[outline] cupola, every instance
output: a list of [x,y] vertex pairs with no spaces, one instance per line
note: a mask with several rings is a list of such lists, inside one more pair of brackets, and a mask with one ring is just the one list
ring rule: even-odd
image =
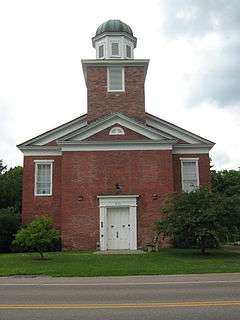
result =
[[96,50],[96,59],[134,59],[134,49],[137,43],[137,38],[133,34],[132,29],[125,23],[119,20],[108,20],[102,24],[98,27],[95,35],[92,39],[93,46]]

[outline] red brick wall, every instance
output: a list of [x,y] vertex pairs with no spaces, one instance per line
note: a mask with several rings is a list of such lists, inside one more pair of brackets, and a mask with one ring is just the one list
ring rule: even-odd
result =
[[182,190],[181,179],[181,163],[180,158],[199,158],[199,178],[200,186],[210,186],[210,164],[209,155],[207,154],[178,154],[173,155],[174,180],[174,187],[175,191],[179,192]]
[[[22,223],[24,224],[28,223],[32,220],[34,216],[39,215],[46,214],[50,215],[53,219],[56,227],[60,228],[61,208],[61,157],[55,156],[48,156],[34,157],[28,156],[24,157],[23,180],[23,190],[22,213]],[[42,159],[46,160],[50,159],[54,160],[53,167],[53,196],[34,196],[34,177],[35,165],[34,160],[39,160]]]
[[[62,238],[65,249],[95,249],[97,240],[99,242],[99,210],[97,196],[101,194],[115,192],[115,184],[119,183],[122,187],[124,193],[136,194],[140,195],[138,206],[138,214],[137,218],[138,224],[138,245],[140,246],[152,240],[153,229],[153,222],[160,217],[160,209],[167,194],[173,191],[172,160],[171,151],[118,151],[102,152],[65,152],[63,155],[62,179],[63,183],[62,192]],[[157,195],[156,200],[152,195]]]
[[129,66],[125,67],[125,92],[107,92],[107,66],[89,66],[87,69],[87,87],[88,91],[87,95],[88,99],[88,115],[87,120],[90,122],[95,120],[104,115],[114,112],[120,112],[145,122],[145,106],[144,83],[144,66]]
[[[139,151],[77,152],[65,152],[62,157],[53,156],[49,157],[24,157],[23,186],[22,221],[26,223],[30,222],[34,216],[47,213],[53,217],[56,227],[61,228],[63,244],[65,249],[96,249],[96,243],[99,239],[99,210],[97,196],[101,194],[114,193],[116,183],[121,184],[123,193],[140,195],[137,210],[138,232],[138,247],[152,241],[154,221],[160,218],[160,209],[163,205],[167,195],[174,191],[181,191],[181,176],[180,157],[199,157],[199,163],[200,185],[210,185],[209,160],[208,155],[199,154],[195,155],[172,155],[170,150],[155,151]],[[38,197],[34,196],[34,159],[54,159],[53,196]]]
[[148,138],[129,129],[123,126],[117,125],[116,126],[123,128],[123,129],[125,133],[124,135],[109,135],[109,131],[110,131],[112,127],[115,127],[115,125],[113,126],[108,128],[86,139],[86,140],[93,141],[106,141],[111,140],[109,141],[116,140],[145,140],[145,139],[149,140]]

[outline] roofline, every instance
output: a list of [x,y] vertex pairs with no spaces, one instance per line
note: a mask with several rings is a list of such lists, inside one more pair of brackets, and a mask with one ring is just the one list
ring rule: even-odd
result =
[[53,133],[61,129],[62,128],[67,127],[75,122],[76,122],[82,118],[86,117],[87,115],[88,114],[84,114],[65,123],[47,131],[24,142],[17,145],[18,148],[25,146],[27,144],[32,143],[40,138],[42,138],[46,135],[52,133]]
[[[155,129],[151,127],[149,127],[145,125],[141,122],[136,120],[121,113],[117,112],[113,113],[111,113],[106,115],[105,117],[101,117],[101,118],[91,123],[85,127],[83,127],[77,130],[62,137],[64,141],[69,138],[71,138],[78,134],[83,133],[85,133],[89,131],[93,128],[99,126],[105,122],[115,117],[118,117],[133,124],[140,126],[143,129],[150,131],[150,132],[159,136],[164,136],[164,134],[159,133],[158,130]],[[167,136],[166,139],[169,139]]]
[[134,36],[126,32],[114,32],[106,31],[98,35],[96,35],[93,37],[92,38],[92,45],[94,49],[95,47],[95,42],[100,39],[106,36],[113,36],[111,37],[118,36],[124,36],[128,38],[133,41],[134,45],[134,48],[136,48],[137,42],[137,38]]
[[192,133],[192,132],[182,128],[172,123],[162,119],[158,117],[147,112],[145,112],[147,117],[151,118],[157,121],[159,121],[166,124],[167,126],[171,128],[174,127],[178,129],[183,133],[187,135],[189,135],[194,138],[197,138],[210,145],[213,147],[216,143],[202,137],[196,134]]
[[109,66],[113,65],[128,66],[143,66],[144,68],[144,80],[145,80],[150,60],[148,59],[81,59],[82,67],[84,75],[86,86],[87,84],[87,67],[90,66],[98,66],[96,67],[103,66]]
[[111,145],[122,144],[127,145],[136,144],[165,144],[163,145],[168,144],[166,145],[175,144],[176,142],[176,140],[163,140],[160,139],[156,140],[112,140],[114,141],[109,140],[87,141],[86,140],[82,141],[66,141],[58,140],[57,142],[59,146],[68,145],[104,145],[106,144]]

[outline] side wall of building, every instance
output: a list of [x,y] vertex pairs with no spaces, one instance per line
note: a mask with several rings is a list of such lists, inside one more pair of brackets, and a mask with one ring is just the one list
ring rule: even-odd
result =
[[207,154],[174,154],[173,156],[173,160],[174,180],[174,191],[177,192],[181,192],[182,188],[181,169],[181,163],[180,158],[198,158],[199,168],[199,180],[200,186],[203,186],[208,187],[211,185],[210,168],[210,162],[209,155]]
[[[23,186],[22,209],[22,223],[25,224],[29,223],[35,216],[46,214],[51,216],[53,220],[56,227],[60,229],[61,225],[61,178],[62,174],[61,169],[61,156],[38,156],[40,157],[24,156],[23,179]],[[34,196],[35,165],[34,160],[47,160],[49,159],[54,160],[53,167],[53,196]]]

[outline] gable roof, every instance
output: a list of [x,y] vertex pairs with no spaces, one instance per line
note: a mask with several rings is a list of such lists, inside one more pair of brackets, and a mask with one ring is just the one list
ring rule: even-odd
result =
[[165,133],[170,135],[180,140],[185,141],[190,144],[203,144],[212,145],[212,147],[215,143],[202,137],[182,128],[165,120],[164,120],[153,115],[148,113],[146,113],[146,124],[158,130],[165,132]]
[[93,122],[88,125],[66,135],[58,140],[58,142],[77,141],[82,141],[95,134],[112,126],[116,124],[121,125],[150,139],[155,140],[171,140],[174,138],[170,135],[163,133],[158,132],[160,131],[148,126],[142,122],[129,117],[121,113],[116,113],[112,113],[105,116]]
[[45,145],[75,130],[78,128],[82,127],[87,125],[86,119],[87,115],[85,114],[83,115],[63,124],[45,132],[18,145],[16,146],[20,149],[22,148],[20,147],[28,146],[32,145],[41,146]]
[[[18,148],[24,152],[24,150],[42,150],[54,152],[61,152],[65,145],[85,145],[87,144],[92,147],[98,144],[102,145],[105,143],[111,144],[111,149],[113,144],[116,144],[114,148],[119,148],[116,146],[120,146],[120,142],[115,141],[109,142],[105,141],[86,141],[86,139],[116,124],[121,125],[151,140],[149,141],[142,141],[138,140],[130,142],[126,141],[122,144],[127,145],[131,145],[135,144],[139,149],[143,145],[149,145],[149,148],[154,145],[170,145],[174,146],[173,151],[175,153],[197,153],[199,152],[206,153],[213,147],[214,142],[208,140],[173,124],[150,114],[146,112],[146,123],[137,120],[118,112],[109,114],[87,125],[86,114],[72,120],[66,123],[22,143],[18,145]],[[50,144],[55,140],[56,144]],[[97,145],[95,150],[98,150]]]

